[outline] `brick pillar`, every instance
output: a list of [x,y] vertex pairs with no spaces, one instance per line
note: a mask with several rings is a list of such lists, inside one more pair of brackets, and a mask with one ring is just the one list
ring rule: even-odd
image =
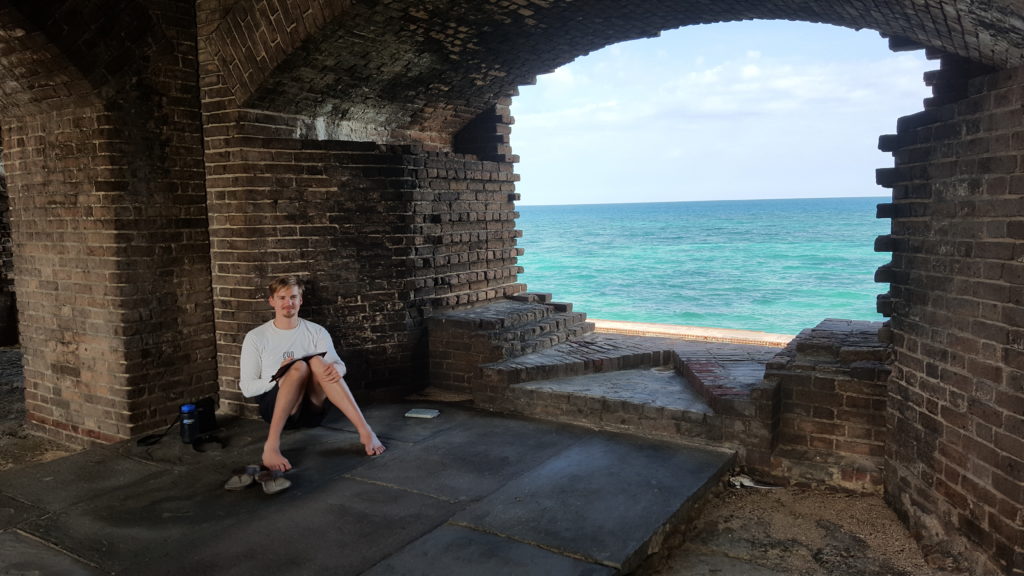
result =
[[1024,67],[997,72],[956,58],[942,57],[942,69],[928,78],[937,91],[923,112],[899,119],[896,134],[881,137],[879,147],[894,154],[895,167],[878,170],[878,183],[892,189],[893,203],[879,206],[879,216],[893,219],[891,234],[878,238],[876,250],[892,252],[892,261],[878,271],[876,279],[890,283],[890,291],[879,299],[879,311],[891,317],[891,338],[895,359],[887,397],[889,430],[886,446],[885,488],[889,500],[927,547],[939,547],[970,565],[973,573],[1024,574],[1024,295],[1024,113]]
[[767,367],[765,379],[779,387],[781,392],[781,415],[776,448],[772,457],[773,473],[796,483],[824,484],[857,491],[880,492],[883,482],[884,453],[886,437],[886,383],[890,370],[886,363],[888,350],[878,339],[881,323],[828,319],[813,328],[802,331]]
[[[209,269],[209,249],[197,79],[194,8],[187,0],[124,2],[115,10],[97,4],[97,14],[62,13],[56,17],[35,13],[24,19],[15,9],[0,10],[0,19],[26,32],[16,39],[36,61],[27,80],[14,75],[2,99],[3,162],[7,175],[25,377],[27,417],[35,431],[68,443],[112,442],[167,425],[182,401],[214,392],[216,384]],[[133,31],[123,35],[99,34],[112,26]],[[82,53],[79,39],[96,43],[89,54]],[[0,64],[16,74],[21,68],[0,58]]]

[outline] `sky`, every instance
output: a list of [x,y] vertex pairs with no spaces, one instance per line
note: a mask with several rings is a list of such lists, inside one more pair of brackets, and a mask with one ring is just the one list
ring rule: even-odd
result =
[[895,53],[876,31],[783,21],[756,21],[694,26],[664,32],[661,37],[617,44],[583,57],[537,79],[536,85],[522,87],[513,101],[512,149],[521,159],[515,170],[522,176],[517,188],[523,205],[882,196],[890,192],[874,183],[875,169],[893,166],[892,155],[877,150],[878,136],[895,132],[897,118],[921,111],[923,99],[931,95],[921,76],[939,64],[925,59],[923,51]]

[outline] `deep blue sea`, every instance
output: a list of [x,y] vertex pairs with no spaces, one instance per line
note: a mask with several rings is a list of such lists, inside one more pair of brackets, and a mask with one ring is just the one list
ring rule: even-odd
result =
[[889,254],[873,252],[874,238],[889,233],[889,220],[875,218],[877,204],[891,201],[885,197],[804,199],[580,205],[518,207],[523,235],[519,245],[526,251],[519,261],[526,271],[519,278],[533,291],[553,293],[554,300],[572,302],[575,310],[585,312],[589,318],[751,330],[793,335],[828,318],[881,321],[874,307],[877,294],[886,292],[889,286],[873,282],[874,271],[889,260]]

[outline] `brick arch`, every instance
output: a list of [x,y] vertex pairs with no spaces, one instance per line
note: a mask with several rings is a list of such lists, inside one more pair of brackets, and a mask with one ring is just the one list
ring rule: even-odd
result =
[[48,39],[43,31],[18,10],[6,3],[0,10],[0,58],[0,75],[4,79],[0,84],[0,116],[8,117],[40,112],[53,106],[55,102],[75,98],[88,97],[92,92],[92,88],[84,75],[74,67],[57,46]]
[[78,0],[66,0],[56,3],[42,3],[25,0],[13,0],[0,9],[0,55],[0,75],[5,80],[0,86],[0,108],[8,117],[75,106],[106,105],[120,106],[136,92],[138,79],[147,76],[153,66],[166,66],[160,56],[174,51],[173,42],[166,34],[164,26],[177,15],[173,8],[155,10],[138,0],[120,0],[116,2],[93,2]]
[[245,106],[256,89],[266,81],[267,77],[304,43],[319,33],[332,21],[344,15],[346,6],[351,3],[346,0],[299,0],[279,3],[262,0],[242,0],[221,13],[216,13],[217,5],[199,1],[200,19],[215,23],[208,32],[206,46],[224,78],[237,106]]
[[726,3],[651,0],[572,2],[565,0],[481,3],[462,0],[433,5],[409,1],[384,3],[346,2],[301,2],[298,8],[271,8],[279,4],[254,0],[238,4],[210,37],[211,51],[238,106],[311,118],[339,136],[380,141],[444,141],[500,99],[514,94],[517,87],[579,56],[618,42],[653,36],[662,31],[688,25],[751,19],[788,19],[872,29],[995,67],[1008,67],[1024,62],[1024,35],[1009,8],[978,5],[961,0],[934,0],[925,7],[913,0],[804,2],[750,0]]

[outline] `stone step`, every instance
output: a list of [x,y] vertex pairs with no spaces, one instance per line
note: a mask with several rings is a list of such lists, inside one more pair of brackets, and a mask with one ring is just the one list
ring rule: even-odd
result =
[[508,359],[539,351],[593,332],[595,325],[586,321],[586,313],[572,312],[571,305],[556,303],[548,304],[520,301],[512,299],[473,309],[451,312],[432,320],[432,326],[440,326],[442,322],[451,329],[465,333],[478,332],[500,352],[491,360]]
[[764,380],[765,365],[775,348],[723,344],[595,333],[541,352],[482,366],[479,383],[472,390],[475,405],[488,409],[577,424],[687,444],[711,445],[738,451],[742,462],[763,465],[770,454],[777,388]]
[[551,301],[552,294],[548,293],[534,292],[525,292],[510,297],[509,299],[517,302],[536,303],[546,303]]
[[513,358],[547,349],[593,331],[593,323],[586,323],[586,315],[582,313],[571,313],[553,312],[554,308],[549,308],[549,314],[539,320],[522,325],[512,326],[494,334],[493,340],[500,341],[505,349],[504,358]]
[[427,326],[430,336],[431,385],[442,389],[469,393],[472,383],[477,380],[482,366],[540,352],[585,336],[595,331],[593,323],[587,322],[585,314],[572,311],[571,305],[550,302],[550,295],[529,293],[515,298],[490,303],[479,307],[442,313],[427,320]]
[[585,425],[597,429],[637,434],[646,437],[684,443],[718,444],[723,440],[723,420],[685,378],[670,365],[644,369],[634,369],[519,383],[508,388],[509,406],[514,413],[562,422]]
[[654,347],[621,345],[620,341],[595,334],[588,334],[580,338],[536,353],[486,365],[481,368],[485,384],[492,387],[505,388],[522,383],[571,377],[597,373],[663,366],[672,363],[675,357],[672,351]]

